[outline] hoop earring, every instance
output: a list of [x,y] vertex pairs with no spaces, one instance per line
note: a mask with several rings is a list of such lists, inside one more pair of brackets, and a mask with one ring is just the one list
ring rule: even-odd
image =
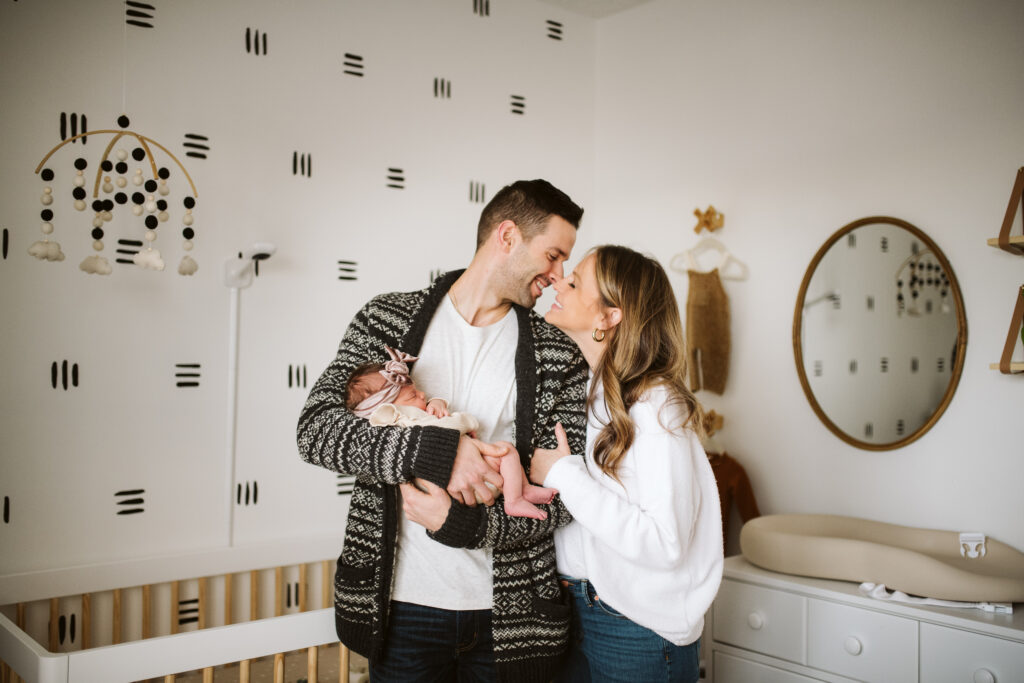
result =
[[[606,331],[601,329],[595,328],[592,334],[592,337],[595,342],[603,342],[606,336]],[[600,336],[597,335],[600,333]]]

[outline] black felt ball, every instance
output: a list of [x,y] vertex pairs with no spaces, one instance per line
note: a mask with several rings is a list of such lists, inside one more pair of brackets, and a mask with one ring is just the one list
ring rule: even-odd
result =
[[83,158],[80,157],[75,160],[74,165],[77,170],[84,170],[88,165],[87,161]]
[[195,206],[195,199],[189,196],[184,198],[183,203],[186,208],[190,209]]
[[94,228],[91,233],[92,237],[97,240],[103,239],[104,234],[103,230],[100,228]]
[[48,221],[52,220],[54,213],[49,209],[45,209],[41,211],[40,216],[43,221]]
[[163,211],[167,210],[167,203],[165,200],[161,199],[156,202],[158,210]]
[[104,201],[96,199],[92,203],[92,207],[93,211],[98,212],[104,211]]
[[41,176],[44,181],[51,181],[54,177],[54,173],[51,169],[47,168],[41,172]]
[[72,190],[72,196],[77,200],[81,200],[85,198],[86,192],[84,188],[80,187],[77,187]]
[[128,171],[128,166],[126,162],[118,162],[115,167],[115,170],[120,174],[124,174]]
[[146,227],[150,229],[155,229],[158,225],[158,220],[156,216],[150,215],[146,217],[145,222]]
[[195,234],[193,229],[190,227],[186,227],[182,232],[184,238],[190,240],[194,237]]
[[155,192],[158,186],[157,182],[151,179],[146,181],[144,187],[147,192]]
[[120,115],[117,120],[117,124],[122,128],[127,128],[130,124],[129,118],[125,115]]
[[120,192],[115,195],[114,200],[119,204],[126,204],[128,200],[126,193]]
[[141,161],[145,158],[146,154],[144,149],[140,147],[136,147],[132,152],[132,157],[137,161]]
[[109,160],[105,160],[101,163],[101,167],[104,172],[110,172],[113,168],[113,163]]
[[169,170],[165,167],[161,167],[158,171],[158,176],[162,179],[167,179],[170,174]]
[[144,194],[137,192],[133,193],[131,198],[133,203],[138,205],[142,205],[145,200]]

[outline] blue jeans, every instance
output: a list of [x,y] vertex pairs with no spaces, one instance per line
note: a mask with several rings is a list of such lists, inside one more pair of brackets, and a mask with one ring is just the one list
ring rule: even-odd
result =
[[383,658],[370,666],[370,683],[415,683],[491,681],[496,680],[491,623],[491,610],[453,611],[407,603],[391,601],[387,634]]
[[562,683],[606,682],[643,683],[667,682],[678,683],[696,683],[699,679],[699,640],[684,646],[677,646],[654,632],[633,622],[601,599],[589,580],[561,576],[562,585],[568,589],[573,609],[568,658],[558,679]]

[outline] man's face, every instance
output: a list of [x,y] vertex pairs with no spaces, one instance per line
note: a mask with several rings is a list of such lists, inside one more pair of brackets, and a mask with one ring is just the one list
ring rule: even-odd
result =
[[564,219],[556,215],[552,215],[546,221],[544,230],[536,235],[532,240],[519,242],[513,249],[506,272],[506,296],[513,302],[532,309],[544,288],[563,275],[563,263],[569,258],[576,239],[576,228]]

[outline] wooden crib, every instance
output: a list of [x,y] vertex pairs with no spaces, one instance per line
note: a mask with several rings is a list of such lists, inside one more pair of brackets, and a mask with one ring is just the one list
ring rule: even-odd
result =
[[216,550],[178,556],[0,577],[0,679],[3,683],[102,682],[162,679],[167,683],[272,680],[276,683],[327,680],[349,682],[350,652],[336,641],[332,603],[334,561],[321,558],[335,556],[342,542],[336,537]]

